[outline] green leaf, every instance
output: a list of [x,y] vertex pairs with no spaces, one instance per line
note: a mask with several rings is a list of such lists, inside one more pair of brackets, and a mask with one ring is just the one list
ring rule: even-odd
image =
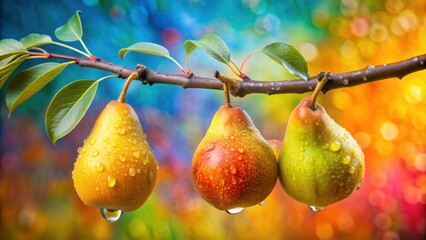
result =
[[[25,53],[26,53],[26,47],[20,42],[16,40],[12,39],[4,39],[0,41],[0,60],[2,60],[12,56],[13,55],[21,55]],[[11,60],[10,58],[9,62]]]
[[55,36],[59,39],[63,41],[70,42],[76,41],[82,38],[83,34],[82,26],[79,14],[81,13],[81,11],[77,11],[67,22],[66,24],[62,26],[57,28],[55,31]]
[[30,56],[27,54],[24,55],[22,55],[18,58],[4,66],[0,67],[0,89],[1,89],[8,78],[17,67],[25,60]]
[[123,48],[119,50],[119,55],[122,60],[126,54],[130,51],[137,52],[145,53],[148,54],[161,56],[169,58],[170,56],[169,52],[167,49],[160,45],[154,43],[146,42],[141,42],[134,44],[126,48]]
[[98,81],[88,80],[80,80],[71,83],[62,88],[54,97],[50,103],[47,109],[45,123],[47,133],[53,144],[60,138],[68,134],[78,124],[85,114],[90,105],[93,100],[97,90],[98,85]]
[[262,52],[273,60],[287,69],[290,73],[299,77],[307,81],[309,79],[307,63],[303,56],[292,46],[284,43],[279,42],[275,42],[268,45],[262,49]]
[[230,52],[228,47],[222,39],[216,35],[212,34],[207,34],[202,36],[199,40],[188,40],[184,42],[184,48],[188,57],[197,47],[205,51],[209,55],[220,62],[224,63],[229,65],[230,61]]
[[21,39],[20,40],[21,43],[28,49],[42,45],[48,44],[52,42],[51,36],[39,34],[33,33]]
[[12,80],[7,90],[6,95],[6,103],[9,110],[9,117],[15,108],[17,107],[30,97],[37,92],[62,72],[65,68],[70,62],[60,64],[58,63],[48,62],[30,68],[23,71],[15,76]]

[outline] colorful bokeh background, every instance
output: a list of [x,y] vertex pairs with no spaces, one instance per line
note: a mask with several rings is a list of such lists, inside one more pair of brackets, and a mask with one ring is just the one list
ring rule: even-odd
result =
[[[105,222],[98,210],[83,205],[74,191],[71,174],[78,148],[89,132],[97,116],[107,102],[117,97],[124,81],[113,78],[103,82],[88,113],[73,132],[57,142],[55,148],[48,140],[44,127],[44,112],[54,93],[68,82],[78,79],[97,79],[108,74],[102,71],[72,66],[22,106],[8,120],[3,89],[0,104],[1,163],[0,168],[0,239],[424,239],[426,232],[426,71],[411,74],[400,80],[396,78],[355,87],[330,91],[319,99],[330,115],[356,138],[365,153],[366,168],[365,179],[360,188],[348,198],[317,213],[310,211],[307,206],[289,198],[278,183],[264,205],[249,208],[233,216],[209,206],[195,191],[190,178],[190,166],[192,154],[205,132],[214,113],[223,102],[222,92],[213,90],[191,89],[157,84],[150,86],[135,82],[130,86],[128,101],[138,113],[160,167],[156,188],[146,204],[137,211],[125,213],[117,223]],[[343,72],[396,61],[426,53],[426,0],[324,0],[263,1],[259,0],[221,1],[192,0],[180,1],[152,0],[2,1],[0,6],[0,37],[19,39],[32,32],[53,35],[55,28],[63,24],[77,10],[82,10],[83,38],[92,53],[103,59],[132,67],[138,62],[158,71],[179,73],[179,69],[169,60],[154,56],[131,53],[121,62],[117,53],[119,49],[140,41],[149,41],[164,45],[178,61],[184,64],[185,58],[183,43],[186,39],[196,39],[207,33],[217,34],[227,42],[235,62],[240,63],[248,53],[277,40],[293,44],[307,58],[310,76],[322,71]],[[265,138],[282,140],[289,115],[298,102],[308,94],[267,95],[253,94],[241,99],[233,98],[232,102],[247,111]],[[247,62],[246,73],[253,79],[276,80],[293,78],[287,72],[263,55],[255,55]],[[211,76],[216,69],[228,74],[232,73],[197,49],[190,58],[191,69],[198,75]],[[64,50],[48,45],[47,50],[55,52]]]

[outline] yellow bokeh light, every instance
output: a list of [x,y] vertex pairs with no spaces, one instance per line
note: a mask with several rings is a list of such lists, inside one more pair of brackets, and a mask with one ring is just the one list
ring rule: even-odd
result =
[[321,239],[332,239],[333,237],[333,230],[332,226],[328,223],[324,222],[322,222],[316,225],[315,232],[318,238]]
[[382,124],[381,123],[380,131],[383,138],[389,141],[396,139],[398,136],[398,128],[394,123],[390,122],[386,122]]

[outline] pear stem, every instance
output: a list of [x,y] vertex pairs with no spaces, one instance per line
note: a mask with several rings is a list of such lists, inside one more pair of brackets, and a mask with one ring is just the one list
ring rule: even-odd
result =
[[329,73],[322,72],[318,77],[319,77],[318,82],[314,91],[311,98],[310,104],[310,108],[314,111],[316,110],[316,100],[319,94],[319,93],[327,82],[328,82],[329,78],[330,78]]
[[232,106],[230,102],[230,95],[228,87],[228,85],[224,83],[223,85],[224,91],[225,101],[224,106],[229,107],[231,107]]
[[126,81],[118,98],[117,101],[121,103],[125,103],[125,99],[128,88],[132,80],[137,79],[139,76],[140,75],[136,72],[132,72],[128,77],[126,80]]

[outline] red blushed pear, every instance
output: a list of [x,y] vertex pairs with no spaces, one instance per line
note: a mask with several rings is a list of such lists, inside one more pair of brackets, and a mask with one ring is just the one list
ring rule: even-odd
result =
[[273,151],[270,145],[261,135],[246,112],[239,108],[228,105],[220,107],[213,118],[210,126],[195,152],[192,161],[192,178],[196,189],[203,198],[213,206],[232,214],[237,213],[247,207],[261,203],[271,192],[277,180],[277,162]]
[[341,200],[347,197],[358,188],[364,176],[364,155],[360,147],[350,133],[335,122],[326,112],[322,106],[318,104],[312,109],[312,101],[311,97],[307,97],[296,107],[290,116],[285,135],[281,152],[279,158],[279,175],[280,181],[285,191],[293,198],[310,206],[312,210],[318,211],[328,205]]

